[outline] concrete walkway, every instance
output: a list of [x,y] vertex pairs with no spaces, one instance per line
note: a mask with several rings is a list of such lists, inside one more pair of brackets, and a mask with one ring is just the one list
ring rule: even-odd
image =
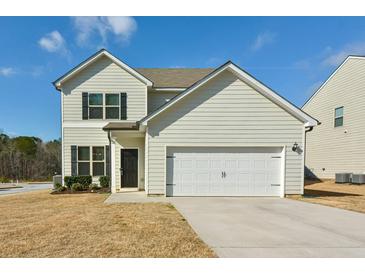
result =
[[189,223],[203,241],[213,248],[219,257],[359,257],[365,257],[365,214],[314,204],[287,199],[271,198],[197,197],[193,198],[183,197],[166,198],[162,197],[147,197],[144,192],[111,194],[105,203],[123,203],[168,202],[173,204]]

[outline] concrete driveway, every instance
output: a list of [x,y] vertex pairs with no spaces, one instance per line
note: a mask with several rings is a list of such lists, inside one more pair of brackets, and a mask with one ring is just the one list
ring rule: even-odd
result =
[[215,250],[216,254],[221,257],[365,257],[365,214],[358,213],[309,203],[277,198],[171,198],[170,202],[179,210],[202,239]]
[[17,184],[22,187],[20,188],[14,188],[4,189],[0,189],[0,195],[5,195],[21,193],[39,190],[52,189],[53,185],[50,181],[50,183],[38,183],[40,184],[34,183],[30,184],[22,183]]

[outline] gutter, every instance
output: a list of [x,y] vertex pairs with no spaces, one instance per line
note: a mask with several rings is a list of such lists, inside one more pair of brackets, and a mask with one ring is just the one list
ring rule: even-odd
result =
[[112,191],[112,185],[111,187],[112,179],[112,171],[111,154],[112,154],[111,149],[112,149],[111,144],[111,130],[108,130],[108,134],[109,146],[109,156],[108,154],[109,162],[109,168],[110,180],[109,189],[111,193]]

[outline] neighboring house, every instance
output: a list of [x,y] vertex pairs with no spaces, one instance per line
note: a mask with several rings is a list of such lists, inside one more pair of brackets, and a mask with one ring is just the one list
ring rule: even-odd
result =
[[95,182],[102,175],[111,175],[112,192],[118,192],[126,188],[144,189],[147,194],[160,194],[170,196],[280,196],[303,193],[305,129],[316,125],[317,121],[287,101],[233,63],[228,62],[215,69],[138,69],[130,67],[105,50],[101,50],[54,82],[55,87],[61,92],[62,112],[62,175],[92,175]]
[[361,173],[365,172],[365,73],[365,57],[353,56],[349,56],[344,61],[302,107],[305,112],[315,117],[320,121],[320,125],[313,131],[307,133],[306,166],[306,175],[319,178],[335,178],[335,173],[346,172],[350,172]]

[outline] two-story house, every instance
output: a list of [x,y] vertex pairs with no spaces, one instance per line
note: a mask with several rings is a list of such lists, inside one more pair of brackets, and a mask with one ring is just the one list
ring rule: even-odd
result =
[[301,108],[307,113],[314,116],[320,121],[320,125],[313,131],[307,133],[306,168],[307,176],[322,178],[335,178],[335,173],[347,172],[352,173],[365,173],[365,148],[364,150],[365,139],[365,57],[359,56],[348,56],[342,63],[307,101]]
[[54,85],[61,95],[62,113],[62,175],[92,175],[95,183],[102,174],[111,176],[112,193],[129,188],[143,190],[148,194],[160,194],[170,196],[280,196],[303,193],[303,183],[305,130],[316,125],[317,121],[293,105],[230,61],[215,69],[174,69],[132,68],[105,50],[101,50],[55,81]]

